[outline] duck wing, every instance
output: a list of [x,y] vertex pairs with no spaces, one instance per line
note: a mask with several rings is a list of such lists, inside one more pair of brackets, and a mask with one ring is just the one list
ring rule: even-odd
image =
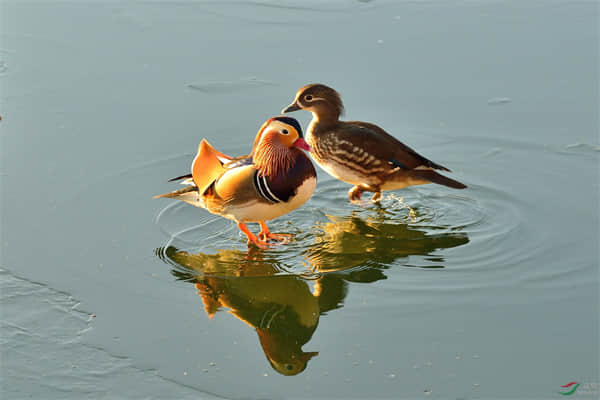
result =
[[386,161],[395,167],[399,167],[406,170],[410,170],[420,167],[426,167],[446,171],[450,171],[449,169],[428,159],[386,132],[381,128],[376,125],[369,123],[357,121],[350,121],[346,122],[341,122],[340,126],[335,131],[335,136],[341,141],[347,142],[348,151],[354,152],[357,147],[376,159]]

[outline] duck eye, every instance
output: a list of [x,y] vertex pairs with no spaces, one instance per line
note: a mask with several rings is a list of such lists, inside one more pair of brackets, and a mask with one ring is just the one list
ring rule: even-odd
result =
[[294,366],[290,364],[286,364],[286,369],[290,371],[294,369]]
[[312,95],[306,95],[305,98],[306,101],[312,101],[313,97]]
[[286,129],[282,129],[281,133],[285,135],[289,134],[289,131]]

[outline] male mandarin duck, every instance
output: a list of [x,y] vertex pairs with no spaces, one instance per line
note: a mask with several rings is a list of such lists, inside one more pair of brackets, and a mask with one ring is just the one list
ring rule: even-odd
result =
[[450,170],[422,156],[374,124],[358,121],[339,121],[344,109],[340,94],[333,89],[322,84],[309,84],[299,89],[293,103],[284,109],[282,114],[303,109],[313,113],[313,118],[307,130],[306,140],[313,149],[312,158],[329,174],[342,181],[355,185],[349,192],[350,201],[358,201],[364,191],[374,192],[372,201],[380,200],[382,190],[393,190],[420,184],[435,183],[458,189],[467,188],[464,184],[437,173],[436,169],[450,172]]
[[[198,153],[192,163],[191,174],[172,179],[171,181],[186,178],[182,183],[190,185],[182,189],[155,197],[175,198],[237,222],[239,228],[248,238],[248,243],[252,243],[261,248],[269,247],[268,240],[284,240],[287,235],[272,234],[264,222],[279,217],[297,208],[306,202],[314,191],[316,184],[316,172],[311,161],[301,150],[311,151],[310,146],[304,141],[301,128],[297,120],[291,117],[281,116],[269,119],[261,127],[255,139],[252,151],[248,156],[233,158],[216,151],[204,138],[200,144]],[[257,237],[245,225],[249,222],[258,222],[262,228]]]

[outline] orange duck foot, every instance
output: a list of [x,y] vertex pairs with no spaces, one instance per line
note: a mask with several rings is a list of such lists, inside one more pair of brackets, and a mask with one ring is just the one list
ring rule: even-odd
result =
[[269,243],[260,239],[250,231],[244,223],[238,223],[238,227],[248,238],[248,244],[252,243],[258,247],[262,249],[268,249],[268,248],[273,245]]
[[378,192],[375,192],[371,199],[372,202],[379,202],[381,199],[382,195],[381,191],[376,191]]
[[380,201],[382,196],[380,189],[376,188],[358,186],[354,186],[348,193],[349,198],[351,203],[357,204],[361,204],[361,195],[366,191],[370,191],[374,193],[371,199],[372,202],[376,203]]
[[259,238],[266,241],[269,240],[274,240],[279,242],[288,243],[292,235],[288,234],[277,234],[271,233],[264,221],[260,221],[261,230],[258,235]]
[[351,202],[356,203],[356,202],[360,202],[362,193],[366,190],[358,186],[354,186],[348,193],[349,198]]

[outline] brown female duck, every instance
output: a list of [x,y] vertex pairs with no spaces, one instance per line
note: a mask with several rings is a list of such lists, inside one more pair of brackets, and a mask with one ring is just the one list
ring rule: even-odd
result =
[[340,95],[333,89],[322,84],[309,84],[299,89],[293,103],[284,109],[282,114],[302,109],[309,111],[313,114],[313,118],[307,130],[306,140],[313,149],[312,157],[323,169],[336,178],[348,183],[355,185],[349,192],[350,201],[358,201],[364,191],[374,192],[372,201],[380,200],[382,190],[393,190],[419,184],[435,183],[458,189],[467,188],[464,184],[440,174],[434,170],[451,171],[446,168],[422,156],[374,124],[358,121],[339,121],[344,109]]

